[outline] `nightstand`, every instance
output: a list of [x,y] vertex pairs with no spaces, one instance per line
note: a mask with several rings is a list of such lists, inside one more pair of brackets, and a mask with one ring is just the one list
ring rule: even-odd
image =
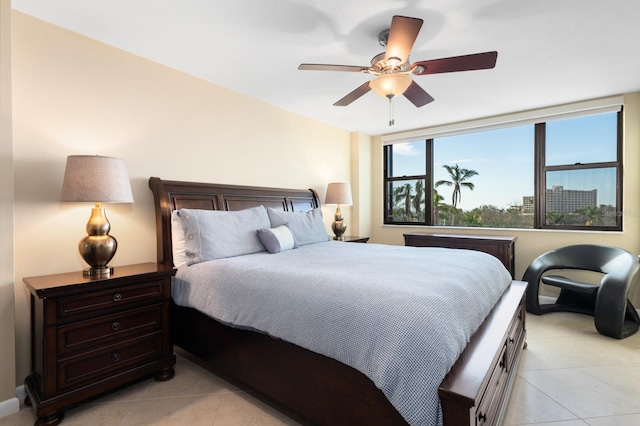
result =
[[[358,236],[343,236],[343,239],[339,241],[348,242],[363,243],[367,243],[370,237]],[[334,239],[335,241],[335,236]]]
[[153,262],[117,267],[109,277],[87,277],[79,272],[24,278],[24,282],[31,294],[31,373],[25,380],[27,398],[24,403],[35,406],[37,417],[36,424],[56,425],[62,421],[65,408],[152,375],[159,381],[170,380],[174,375],[175,357],[169,334],[169,311],[171,292],[171,278],[176,272]]

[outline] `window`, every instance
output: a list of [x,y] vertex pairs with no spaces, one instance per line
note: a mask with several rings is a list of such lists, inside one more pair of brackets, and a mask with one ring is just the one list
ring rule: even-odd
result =
[[385,213],[384,220],[387,224],[486,227],[498,228],[576,229],[621,230],[621,146],[621,112],[608,112],[599,114],[464,133],[384,145]]
[[385,208],[389,223],[418,223],[422,224],[430,222],[426,209],[428,205],[426,198],[427,188],[431,187],[430,180],[427,180],[427,165],[429,161],[427,155],[427,145],[425,141],[415,141],[386,147],[386,155],[385,159],[387,180],[385,188],[387,204]]
[[540,149],[544,154],[544,164],[541,175],[541,183],[538,189],[538,197],[541,201],[540,228],[580,229],[587,226],[599,229],[621,229],[620,216],[615,213],[621,211],[620,182],[620,167],[621,147],[618,114],[608,113],[538,124]]

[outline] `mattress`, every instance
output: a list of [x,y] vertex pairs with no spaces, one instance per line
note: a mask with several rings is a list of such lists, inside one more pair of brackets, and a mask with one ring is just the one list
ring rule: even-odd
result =
[[375,383],[408,423],[416,425],[442,425],[442,413],[437,393],[438,387],[471,338],[511,281],[511,276],[497,258],[477,251],[439,248],[425,248],[327,241],[273,254],[264,252],[204,262],[178,268],[172,287],[172,296],[176,304],[196,309],[227,325],[261,332],[335,359],[360,371]]

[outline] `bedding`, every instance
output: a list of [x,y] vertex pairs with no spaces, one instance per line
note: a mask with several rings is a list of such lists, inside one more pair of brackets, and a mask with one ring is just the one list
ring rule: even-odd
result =
[[270,222],[266,209],[262,206],[237,211],[221,211],[190,209],[179,209],[179,215],[183,225],[185,241],[185,251],[188,265],[210,260],[243,255],[264,251],[265,248],[258,238],[257,230],[270,227]]
[[274,209],[269,207],[267,211],[272,228],[285,224],[288,224],[299,246],[321,242],[327,242],[330,238],[325,228],[321,208],[317,208],[304,212],[288,212]]
[[442,424],[442,413],[437,393],[438,387],[477,329],[511,281],[510,275],[499,260],[488,254],[467,250],[359,244],[325,241],[274,254],[263,252],[209,261],[178,268],[172,291],[175,304],[197,309],[227,325],[259,331],[337,360],[358,370],[370,378],[409,424],[431,425]]

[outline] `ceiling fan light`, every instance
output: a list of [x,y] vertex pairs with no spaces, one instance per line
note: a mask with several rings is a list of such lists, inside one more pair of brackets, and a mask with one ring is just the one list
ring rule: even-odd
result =
[[403,94],[408,88],[411,85],[412,81],[411,77],[405,74],[397,74],[383,74],[376,77],[369,83],[370,88],[378,95],[385,98],[397,96]]

